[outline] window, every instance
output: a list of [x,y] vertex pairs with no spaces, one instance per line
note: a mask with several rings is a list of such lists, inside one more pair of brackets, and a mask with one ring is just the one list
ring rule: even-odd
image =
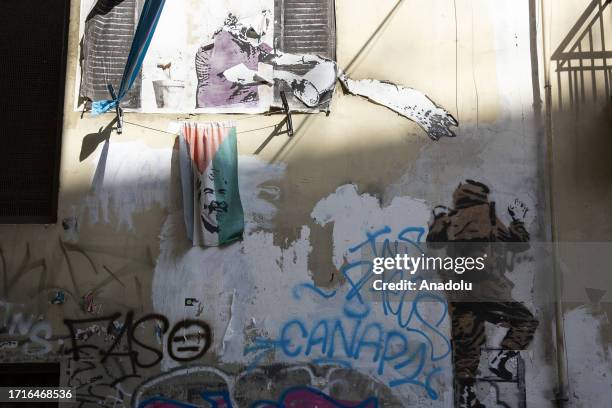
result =
[[56,223],[60,151],[63,114],[69,0],[46,1],[34,0],[3,0],[0,16],[0,51],[4,61],[0,65],[0,101],[2,120],[2,146],[0,150],[0,223]]

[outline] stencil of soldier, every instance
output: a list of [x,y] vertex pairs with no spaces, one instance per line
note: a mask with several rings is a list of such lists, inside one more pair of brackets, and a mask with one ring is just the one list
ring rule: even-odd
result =
[[490,190],[485,184],[471,180],[467,180],[458,186],[453,195],[453,208],[436,207],[427,238],[428,246],[446,248],[450,256],[487,256],[484,270],[462,275],[474,282],[474,290],[468,294],[448,294],[451,322],[455,392],[455,407],[484,407],[476,396],[474,386],[481,355],[481,348],[486,342],[485,321],[509,329],[501,344],[501,350],[489,364],[489,370],[502,379],[511,380],[514,376],[505,365],[530,345],[539,322],[525,305],[514,300],[511,295],[512,283],[505,275],[505,260],[498,250],[500,243],[516,243],[503,246],[505,250],[522,251],[528,248],[529,234],[525,228],[524,222],[528,209],[519,199],[507,208],[512,222],[507,226],[497,217],[495,205],[488,197]]

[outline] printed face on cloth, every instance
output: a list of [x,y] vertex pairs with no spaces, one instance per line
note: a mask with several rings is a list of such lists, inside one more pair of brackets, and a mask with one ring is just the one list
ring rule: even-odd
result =
[[[211,233],[219,233],[219,222],[228,211],[228,205],[225,197],[227,190],[224,188],[215,189],[210,187],[203,187],[200,179],[198,179],[198,192],[202,206],[201,218],[204,228]],[[221,185],[227,185],[227,180],[223,178],[219,171],[212,166],[203,177],[207,178],[214,185],[216,180],[219,179]]]
[[[192,171],[183,171],[184,165],[181,165],[181,172],[185,217],[188,234],[196,246],[216,246],[223,245],[241,238],[244,230],[244,216],[238,188],[238,174],[236,130],[231,124],[217,123],[184,123],[180,142],[185,144]],[[182,153],[181,161],[185,160]]]

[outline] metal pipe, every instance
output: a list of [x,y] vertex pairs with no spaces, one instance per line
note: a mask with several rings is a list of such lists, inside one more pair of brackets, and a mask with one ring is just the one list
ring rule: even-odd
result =
[[558,255],[558,234],[554,201],[554,169],[555,159],[554,150],[555,144],[553,129],[552,102],[552,85],[550,79],[550,65],[551,57],[549,33],[550,29],[549,12],[552,6],[549,0],[541,0],[541,17],[544,77],[545,101],[545,130],[547,142],[547,158],[549,181],[548,190],[551,226],[551,243],[554,295],[555,330],[556,350],[557,384],[555,400],[557,406],[562,408],[568,400],[567,393],[568,389],[567,366],[567,358],[565,342],[564,319],[562,296],[562,278],[560,274]]

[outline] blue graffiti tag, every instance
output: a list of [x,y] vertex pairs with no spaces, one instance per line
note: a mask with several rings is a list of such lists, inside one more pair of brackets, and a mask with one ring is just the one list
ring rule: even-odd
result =
[[[410,299],[406,299],[406,292],[384,292],[378,305],[386,316],[392,317],[396,328],[389,330],[384,322],[374,321],[371,308],[373,303],[365,300],[366,291],[372,290],[369,283],[375,275],[372,270],[372,259],[376,257],[393,257],[405,248],[422,252],[420,246],[426,230],[420,227],[406,227],[391,240],[392,229],[386,226],[373,232],[366,232],[366,240],[348,249],[350,254],[368,250],[371,256],[346,263],[340,268],[349,285],[341,313],[311,321],[297,317],[286,322],[279,328],[278,337],[272,339],[258,337],[244,351],[245,355],[253,355],[254,359],[248,369],[254,368],[270,353],[276,351],[289,358],[309,357],[312,364],[334,364],[352,368],[359,361],[369,361],[374,364],[378,375],[388,375],[390,388],[408,384],[422,387],[433,401],[439,397],[431,385],[434,378],[443,371],[440,367],[431,367],[451,354],[451,340],[441,331],[441,326],[448,316],[448,308],[445,299],[437,294],[422,292]],[[325,301],[336,297],[336,291],[326,292],[309,283],[304,283],[292,288],[293,299],[302,299],[303,292],[307,290]],[[423,314],[425,302],[429,305],[428,311],[439,310],[440,314],[431,321]],[[403,271],[397,271],[392,279],[404,279]]]

